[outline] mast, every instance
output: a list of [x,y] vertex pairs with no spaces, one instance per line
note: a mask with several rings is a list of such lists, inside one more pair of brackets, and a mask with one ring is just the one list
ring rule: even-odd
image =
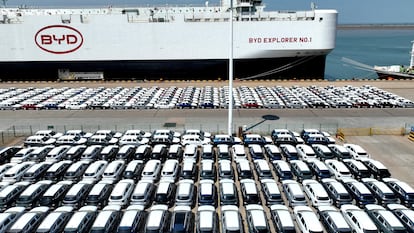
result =
[[414,67],[414,40],[410,42],[412,43],[411,57],[410,64],[410,68],[413,69]]
[[6,4],[8,0],[2,0],[3,4],[3,7],[6,7]]

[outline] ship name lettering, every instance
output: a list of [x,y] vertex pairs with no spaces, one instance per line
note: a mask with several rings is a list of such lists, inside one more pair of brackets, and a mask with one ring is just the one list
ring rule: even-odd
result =
[[42,35],[40,36],[41,42],[41,44],[45,45],[49,45],[55,43],[53,42],[57,42],[60,46],[60,44],[65,43],[69,45],[71,44],[75,44],[79,41],[78,40],[77,36],[72,34],[67,34],[69,35],[63,35],[59,36],[55,35]]
[[258,37],[250,37],[249,39],[249,43],[257,43],[255,44],[264,43],[308,43],[312,42],[312,37],[262,37],[264,38]]
[[262,38],[249,38],[249,43],[262,43]]

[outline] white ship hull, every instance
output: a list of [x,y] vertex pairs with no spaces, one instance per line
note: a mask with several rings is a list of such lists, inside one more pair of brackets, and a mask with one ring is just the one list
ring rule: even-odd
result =
[[[131,8],[126,9],[114,8],[103,9],[43,10],[1,9],[3,20],[0,25],[0,79],[12,79],[12,75],[22,76],[21,66],[33,71],[33,67],[42,66],[48,75],[57,74],[57,69],[68,69],[76,71],[103,71],[115,77],[117,69],[137,78],[175,78],[171,72],[175,70],[181,75],[188,73],[195,75],[204,69],[208,70],[215,67],[225,71],[229,54],[229,13],[225,12],[223,7],[203,7],[199,8],[165,8],[163,14],[159,12],[152,16],[148,15],[152,8],[137,8],[136,12]],[[332,10],[317,10],[293,13],[264,12],[246,16],[239,15],[234,22],[234,44],[235,76],[241,78],[265,72],[299,60],[300,65],[313,64],[319,67],[306,66],[311,77],[318,76],[323,79],[325,57],[335,46],[337,12]],[[226,78],[226,72],[212,73],[211,79]],[[266,63],[265,67],[255,70],[254,61],[260,61]],[[195,13],[181,13],[189,9],[207,12]],[[238,64],[251,65],[251,67],[238,67]],[[239,72],[241,68],[252,72]],[[198,72],[189,72],[194,67]],[[313,75],[313,69],[319,70]],[[127,68],[130,72],[122,69]]]

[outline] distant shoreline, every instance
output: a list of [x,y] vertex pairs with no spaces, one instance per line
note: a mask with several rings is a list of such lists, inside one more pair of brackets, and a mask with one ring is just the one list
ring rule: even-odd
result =
[[414,24],[338,24],[337,30],[338,29],[343,30],[354,29],[352,30],[365,29],[384,29],[389,30],[408,29],[414,29]]

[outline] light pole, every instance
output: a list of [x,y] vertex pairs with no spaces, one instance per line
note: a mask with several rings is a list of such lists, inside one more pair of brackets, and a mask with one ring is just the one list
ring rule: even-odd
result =
[[233,123],[233,0],[230,0],[230,20],[229,18],[230,24],[230,36],[229,63],[229,97],[228,116],[228,135],[230,135],[231,136],[233,131],[232,127]]

